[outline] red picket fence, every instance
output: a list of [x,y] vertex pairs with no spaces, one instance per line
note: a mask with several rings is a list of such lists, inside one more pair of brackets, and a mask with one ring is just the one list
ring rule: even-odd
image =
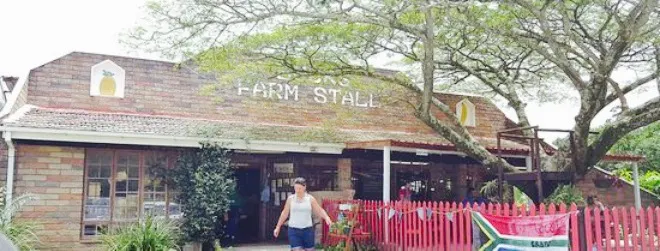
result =
[[[338,205],[344,203],[360,204],[361,212],[357,217],[364,230],[371,233],[371,243],[384,250],[472,250],[472,225],[471,215],[462,204],[442,202],[393,202],[387,205],[380,201],[341,201],[332,200],[323,202],[323,206],[334,221],[338,214]],[[601,210],[597,208],[579,209],[574,205],[544,205],[525,207],[518,207],[505,204],[490,204],[486,205],[473,205],[468,209],[486,214],[501,216],[523,216],[550,215],[558,213],[575,212],[569,217],[571,250],[625,250],[660,250],[660,208],[649,208],[638,212],[633,208],[619,208]],[[328,236],[328,226],[323,229],[323,244],[331,245],[337,242]],[[390,211],[395,213],[390,219]]]
[[639,211],[634,208],[623,208],[603,209],[595,208],[584,211],[585,242],[588,250],[593,250],[594,246],[597,250],[660,250],[660,208],[656,207],[639,210]]

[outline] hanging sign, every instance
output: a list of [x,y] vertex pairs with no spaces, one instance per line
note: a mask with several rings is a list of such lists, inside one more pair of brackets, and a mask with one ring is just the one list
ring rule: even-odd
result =
[[274,166],[275,172],[278,173],[294,173],[294,167],[293,163],[275,163]]

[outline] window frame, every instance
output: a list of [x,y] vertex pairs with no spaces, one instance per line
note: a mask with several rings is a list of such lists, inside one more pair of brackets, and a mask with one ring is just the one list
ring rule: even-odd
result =
[[[170,169],[174,167],[176,155],[172,151],[162,150],[144,150],[87,148],[85,151],[85,156],[83,176],[83,195],[81,208],[80,225],[80,240],[96,240],[100,234],[92,235],[85,235],[86,226],[92,225],[96,227],[98,232],[98,228],[112,228],[121,225],[138,221],[144,217],[145,187],[144,189],[148,158],[147,157],[160,154],[166,158],[166,168]],[[118,156],[123,153],[129,153],[137,154],[138,158],[138,188],[137,192],[138,198],[138,215],[137,219],[125,219],[119,220],[115,219],[115,207],[117,187],[116,188],[118,164]],[[110,166],[109,211],[109,215],[108,220],[86,220],[86,209],[89,196],[89,183],[92,178],[88,177],[90,170],[90,158],[93,154],[97,154],[101,155],[108,154],[112,155]],[[172,201],[171,196],[177,195],[176,191],[172,191],[167,184],[164,184],[165,216],[163,217],[170,218],[170,204]]]

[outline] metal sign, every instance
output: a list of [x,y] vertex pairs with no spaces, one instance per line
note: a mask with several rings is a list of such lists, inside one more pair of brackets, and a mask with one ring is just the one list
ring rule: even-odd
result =
[[274,166],[275,172],[280,173],[294,173],[294,167],[293,163],[275,163]]

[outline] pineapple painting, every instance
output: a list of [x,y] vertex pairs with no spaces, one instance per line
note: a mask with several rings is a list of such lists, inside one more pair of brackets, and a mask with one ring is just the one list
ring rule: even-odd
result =
[[105,60],[92,66],[91,70],[90,87],[89,91],[91,96],[98,96],[106,98],[110,97],[119,98],[123,98],[125,94],[126,71],[118,65],[110,60]]
[[468,117],[468,109],[469,109],[466,103],[465,102],[461,102],[460,116],[460,120],[459,120],[462,125],[465,125],[467,121]]
[[113,73],[109,71],[103,70],[103,77],[99,85],[99,91],[102,96],[115,96],[116,88],[116,82],[114,78],[114,74]]
[[466,126],[475,126],[476,122],[475,121],[475,115],[474,106],[468,99],[464,99],[462,100],[456,104],[456,115],[461,125]]

